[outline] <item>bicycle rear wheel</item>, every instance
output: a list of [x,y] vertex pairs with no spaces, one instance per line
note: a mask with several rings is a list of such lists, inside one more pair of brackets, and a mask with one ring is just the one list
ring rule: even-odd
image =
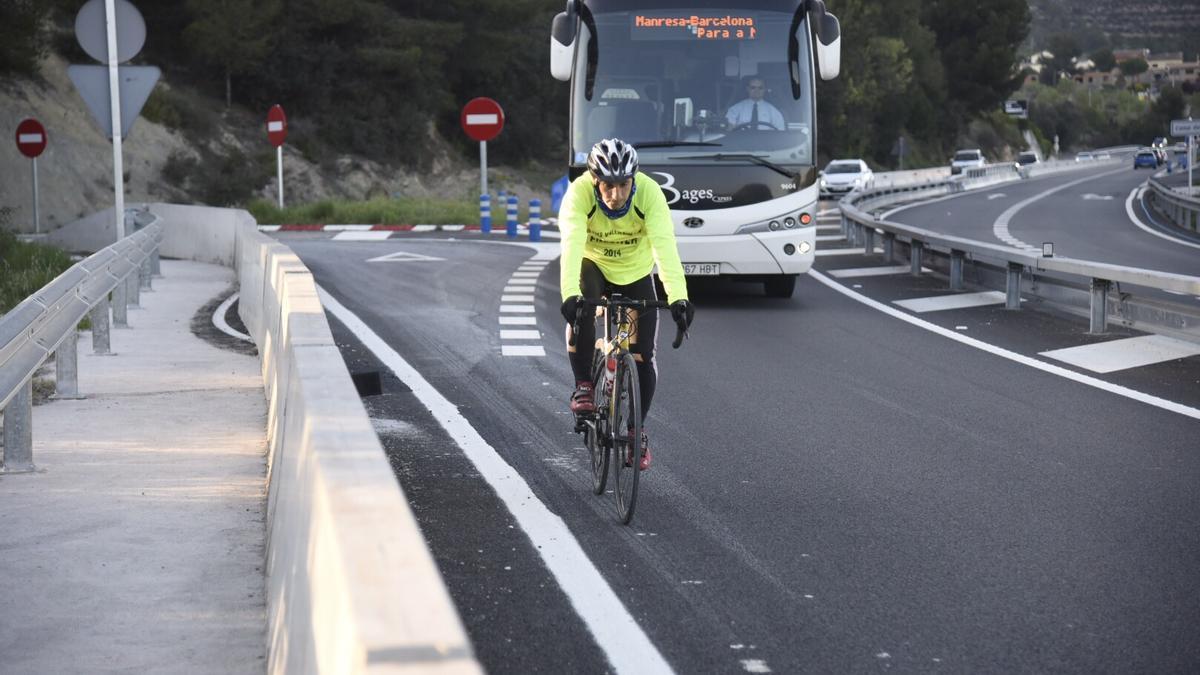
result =
[[613,441],[613,462],[615,478],[615,492],[618,516],[622,523],[627,524],[631,521],[635,510],[642,454],[641,436],[642,426],[640,403],[640,390],[635,361],[632,354],[625,353],[619,364],[612,398],[609,424]]

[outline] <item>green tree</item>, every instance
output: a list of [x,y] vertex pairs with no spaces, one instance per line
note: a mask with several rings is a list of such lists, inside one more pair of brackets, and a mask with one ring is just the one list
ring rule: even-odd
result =
[[1047,49],[1054,55],[1045,62],[1039,80],[1044,84],[1053,85],[1057,83],[1060,77],[1065,74],[1069,77],[1074,74],[1075,70],[1074,60],[1080,55],[1081,51],[1074,37],[1066,34],[1055,34],[1047,40]]
[[232,80],[235,75],[243,75],[255,68],[270,50],[274,34],[271,29],[275,25],[280,9],[280,0],[187,0],[187,9],[195,18],[183,32],[183,38],[195,54],[206,63],[221,68],[224,81],[226,107],[232,106]]
[[1108,48],[1104,48],[1093,52],[1090,57],[1094,64],[1097,71],[1104,72],[1108,72],[1116,67],[1116,61],[1112,49]]
[[3,0],[0,4],[0,75],[9,74],[31,76],[36,74],[39,60],[44,56],[47,48],[47,18],[52,8],[48,3],[37,0]]
[[1119,64],[1121,72],[1126,76],[1133,77],[1144,73],[1149,70],[1149,66],[1146,60],[1141,58],[1137,58],[1124,61]]
[[921,21],[935,33],[937,46],[945,71],[950,102],[958,111],[960,120],[979,112],[993,110],[1021,85],[1021,75],[1016,69],[1018,48],[1028,34],[1030,17],[1026,0],[980,0],[973,2],[958,0],[926,0],[920,11]]

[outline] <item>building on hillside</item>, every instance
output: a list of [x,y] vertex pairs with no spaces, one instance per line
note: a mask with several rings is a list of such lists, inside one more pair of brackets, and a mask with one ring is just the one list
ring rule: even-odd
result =
[[1150,55],[1150,49],[1126,49],[1113,51],[1114,58],[1117,64],[1134,59],[1148,60]]

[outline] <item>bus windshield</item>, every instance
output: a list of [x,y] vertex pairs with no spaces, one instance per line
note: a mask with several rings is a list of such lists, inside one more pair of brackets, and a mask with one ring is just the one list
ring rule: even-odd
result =
[[637,145],[643,164],[706,164],[721,161],[717,155],[752,155],[779,165],[811,165],[813,161],[813,109],[811,52],[805,23],[795,32],[799,42],[798,85],[794,91],[788,56],[793,14],[777,11],[730,8],[722,9],[646,9],[592,13],[586,9],[573,87],[572,156],[581,165],[593,142],[614,136]]

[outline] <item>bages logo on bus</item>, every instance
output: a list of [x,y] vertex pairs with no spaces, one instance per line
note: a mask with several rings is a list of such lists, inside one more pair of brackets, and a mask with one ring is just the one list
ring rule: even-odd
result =
[[716,195],[712,189],[690,189],[680,190],[674,187],[675,177],[667,172],[654,171],[649,173],[660,176],[665,180],[659,182],[660,188],[668,195],[667,204],[674,204],[682,200],[695,204],[705,200],[715,203],[722,203],[731,201],[733,197]]

